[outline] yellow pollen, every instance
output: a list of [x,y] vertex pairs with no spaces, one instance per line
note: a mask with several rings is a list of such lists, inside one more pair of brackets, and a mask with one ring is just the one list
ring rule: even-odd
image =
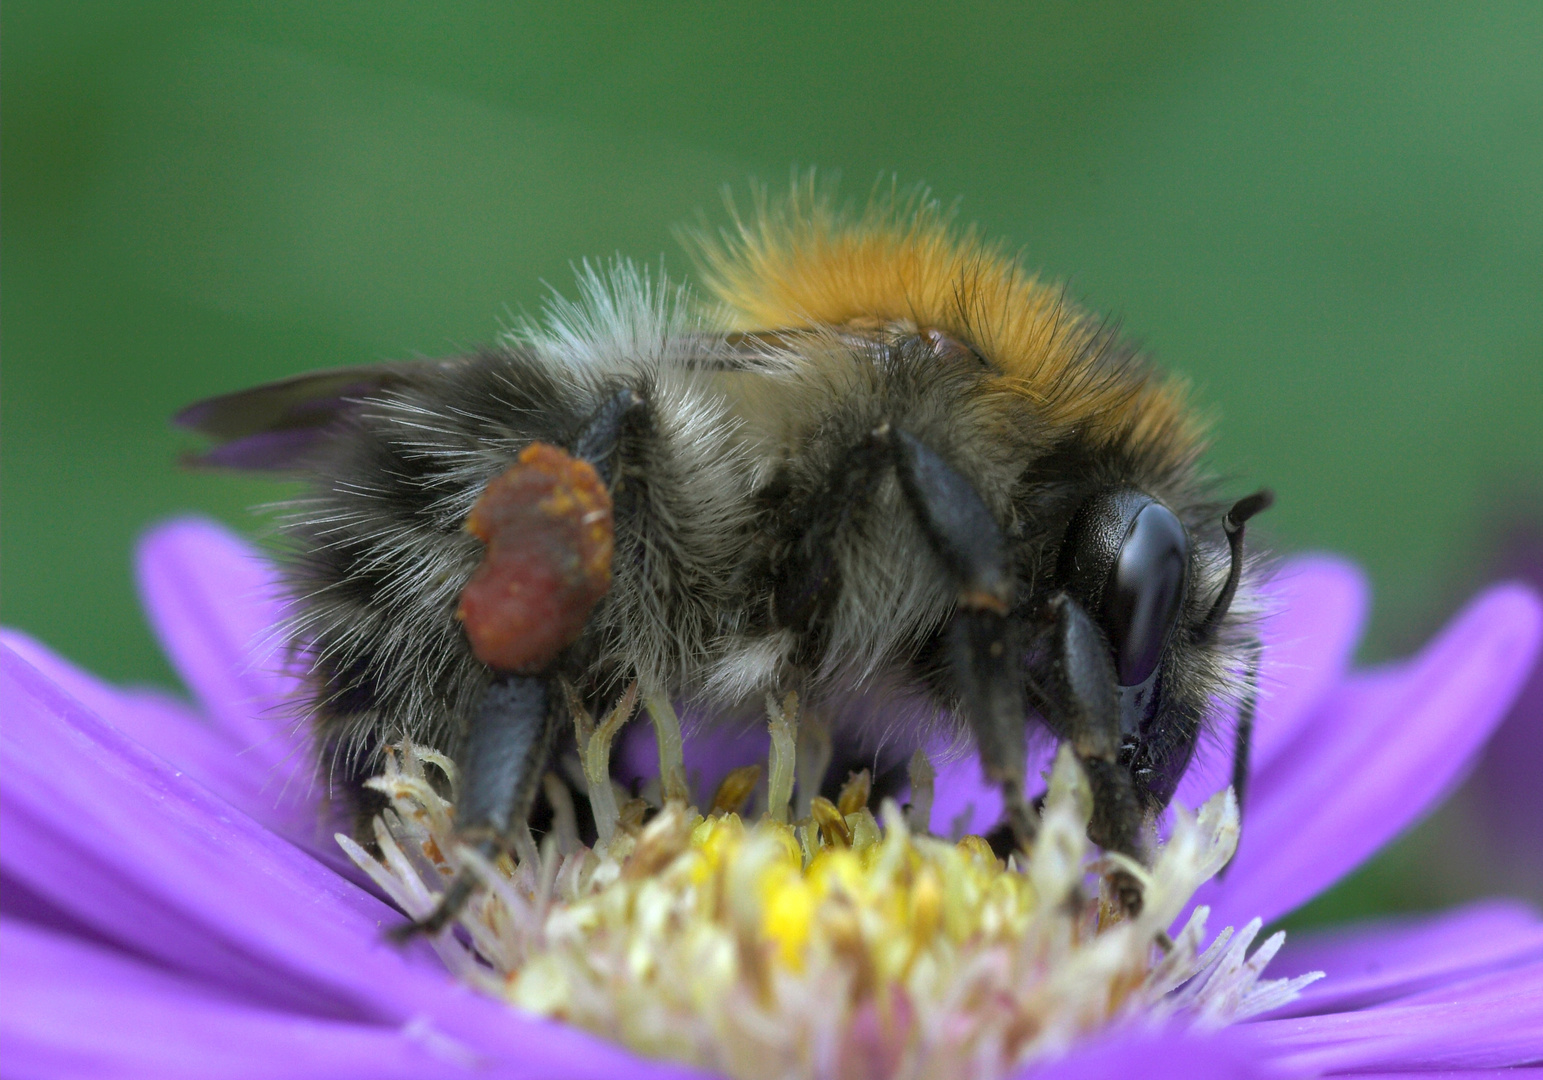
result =
[[[379,861],[345,836],[338,842],[411,917],[422,918],[457,872],[475,873],[483,885],[460,919],[469,942],[445,934],[435,944],[459,977],[520,1009],[578,1025],[648,1056],[673,1058],[741,1080],[845,1076],[1002,1078],[1109,1025],[1186,1015],[1211,1026],[1284,1004],[1306,979],[1263,981],[1263,964],[1281,944],[1277,934],[1247,958],[1258,920],[1220,948],[1205,949],[1205,908],[1163,943],[1194,889],[1226,863],[1237,841],[1237,813],[1229,791],[1215,797],[1194,817],[1180,810],[1149,871],[1136,866],[1146,901],[1139,917],[1120,918],[1085,833],[1092,801],[1081,768],[1064,747],[1052,770],[1035,848],[1004,864],[978,835],[948,839],[928,834],[926,819],[887,800],[873,813],[867,773],[850,778],[836,803],[814,798],[810,817],[788,823],[797,705],[769,701],[774,741],[765,785],[746,769],[724,782],[706,815],[668,796],[649,819],[640,799],[618,809],[612,796],[591,801],[600,837],[590,848],[556,832],[515,864],[489,865],[455,839],[452,807],[423,776],[425,753],[404,745],[373,784],[391,798],[395,815],[376,820]],[[577,722],[585,776],[604,783],[611,738],[635,707],[636,688],[598,725],[585,714]],[[930,808],[931,765],[918,754],[912,775]],[[644,697],[668,729],[677,731],[667,702]],[[757,798],[762,811],[752,821],[731,810]],[[434,763],[453,777],[453,765],[434,754]],[[684,778],[679,760],[664,766]]]

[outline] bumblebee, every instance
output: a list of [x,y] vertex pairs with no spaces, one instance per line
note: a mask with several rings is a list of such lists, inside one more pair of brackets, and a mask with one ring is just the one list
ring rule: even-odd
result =
[[[1120,336],[923,196],[886,195],[854,211],[809,180],[698,245],[709,304],[624,262],[580,272],[578,300],[552,300],[545,318],[470,356],[317,372],[191,405],[177,420],[217,441],[200,459],[208,465],[299,472],[310,485],[286,518],[292,636],[307,667],[317,743],[335,780],[368,813],[367,779],[385,746],[404,737],[447,751],[460,767],[457,832],[490,853],[522,832],[574,703],[608,701],[635,680],[646,700],[684,702],[705,716],[733,717],[790,690],[834,731],[915,743],[935,717],[972,735],[986,778],[1004,793],[997,843],[1032,839],[1037,815],[1025,789],[1027,731],[1036,723],[1075,749],[1095,795],[1090,838],[1105,849],[1142,859],[1146,821],[1170,802],[1218,698],[1239,702],[1233,776],[1240,795],[1246,775],[1257,646],[1248,630],[1254,562],[1243,554],[1244,521],[1270,501],[1264,491],[1223,510],[1199,464],[1204,439],[1179,383],[1159,373]],[[419,929],[441,929],[470,889],[463,883]],[[1140,884],[1117,875],[1118,900],[1139,910]]]

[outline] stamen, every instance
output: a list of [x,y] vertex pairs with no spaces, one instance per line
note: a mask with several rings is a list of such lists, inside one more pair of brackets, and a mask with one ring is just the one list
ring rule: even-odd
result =
[[834,748],[829,726],[817,712],[808,711],[799,719],[795,772],[796,788],[794,818],[802,819],[809,816],[812,798],[819,793],[832,760]]
[[851,846],[853,837],[851,830],[837,805],[822,797],[817,797],[812,800],[812,817],[819,830],[826,846],[846,848]]
[[[913,756],[910,814],[888,799],[873,812],[867,771],[851,776],[836,803],[813,796],[810,815],[788,824],[798,741],[797,700],[767,701],[772,739],[767,816],[749,824],[738,815],[761,773],[750,765],[724,777],[707,815],[670,796],[645,825],[641,799],[617,810],[605,766],[611,738],[635,706],[635,689],[600,723],[576,718],[591,795],[612,796],[594,849],[576,846],[559,799],[553,799],[557,826],[538,852],[491,861],[455,842],[450,801],[423,776],[424,753],[403,745],[373,784],[393,805],[376,823],[382,861],[340,836],[346,852],[411,916],[426,914],[464,866],[482,886],[459,918],[467,936],[441,935],[433,942],[457,977],[526,1011],[576,1024],[649,1056],[672,1058],[742,1080],[852,1076],[1000,1078],[1111,1026],[1173,1023],[1212,1028],[1286,1003],[1316,976],[1264,981],[1262,970],[1281,942],[1278,934],[1251,952],[1259,921],[1205,945],[1206,908],[1198,908],[1170,942],[1165,934],[1198,886],[1226,862],[1237,844],[1238,807],[1227,791],[1208,801],[1195,816],[1177,809],[1171,833],[1148,867],[1092,850],[1086,835],[1093,799],[1074,755],[1064,747],[1054,763],[1034,848],[1002,863],[978,835],[954,843],[929,835],[933,769],[924,753]],[[1141,880],[1146,904],[1135,918],[1108,902],[1107,876],[1119,870]],[[684,768],[677,742],[660,735],[664,771]],[[675,711],[650,706],[656,727],[669,727]]]
[[762,770],[761,766],[753,764],[738,768],[727,774],[716,790],[709,813],[718,815],[737,814],[741,812],[759,780]]
[[768,693],[767,707],[770,718],[771,748],[769,767],[768,815],[773,822],[786,823],[793,787],[796,762],[798,700],[796,693],[790,692],[780,706]]
[[934,796],[935,771],[928,757],[922,749],[917,749],[913,754],[909,764],[911,799],[908,814],[908,825],[915,832],[927,834],[931,831],[931,814]]
[[683,741],[680,721],[670,700],[661,694],[650,694],[644,701],[656,732],[662,798],[665,802],[678,801],[685,804],[690,802],[690,791],[684,766]]
[[843,816],[854,814],[868,805],[871,789],[871,775],[867,768],[851,775],[839,793],[836,805]]
[[556,838],[559,851],[566,854],[578,849],[580,842],[577,828],[575,808],[568,787],[554,774],[549,772],[543,776],[543,789],[553,812],[553,834]]
[[602,724],[597,726],[575,694],[564,683],[575,722],[576,734],[592,810],[601,843],[608,844],[615,835],[621,816],[617,805],[610,775],[610,753],[612,740],[624,722],[631,717],[637,702],[639,685],[634,681]]

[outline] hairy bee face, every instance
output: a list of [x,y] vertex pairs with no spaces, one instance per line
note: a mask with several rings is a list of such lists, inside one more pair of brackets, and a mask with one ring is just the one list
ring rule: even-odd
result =
[[[179,419],[219,440],[208,463],[299,471],[312,485],[290,514],[296,646],[309,659],[318,740],[354,791],[384,745],[404,735],[456,755],[464,779],[457,827],[492,852],[522,827],[574,700],[595,705],[635,681],[648,702],[690,701],[709,717],[738,715],[769,692],[798,691],[809,718],[834,732],[878,725],[897,747],[922,738],[907,700],[954,717],[977,741],[984,773],[1004,791],[1007,841],[1031,837],[1036,819],[1023,791],[1027,726],[1041,721],[1078,753],[1095,795],[1094,840],[1139,859],[1142,818],[1169,801],[1216,695],[1247,698],[1250,650],[1232,599],[1247,586],[1241,524],[1268,499],[1243,500],[1224,520],[1199,469],[1200,438],[1180,392],[1112,333],[921,199],[880,201],[853,217],[804,186],[702,254],[713,310],[625,265],[581,278],[581,302],[553,301],[546,321],[473,356],[318,373],[191,406]],[[1235,780],[1242,785],[1249,708],[1244,708]]]

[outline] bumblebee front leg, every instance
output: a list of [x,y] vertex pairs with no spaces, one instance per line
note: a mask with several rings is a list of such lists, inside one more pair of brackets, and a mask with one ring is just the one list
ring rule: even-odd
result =
[[[1116,673],[1106,637],[1076,600],[1062,591],[1050,599],[1050,655],[1039,687],[1040,705],[1051,725],[1069,742],[1083,766],[1093,794],[1093,811],[1088,831],[1090,839],[1104,849],[1145,861],[1140,839],[1144,813],[1129,766],[1121,761],[1122,732]],[[1128,873],[1117,871],[1111,878],[1123,908],[1133,916],[1142,909],[1141,885]]]

